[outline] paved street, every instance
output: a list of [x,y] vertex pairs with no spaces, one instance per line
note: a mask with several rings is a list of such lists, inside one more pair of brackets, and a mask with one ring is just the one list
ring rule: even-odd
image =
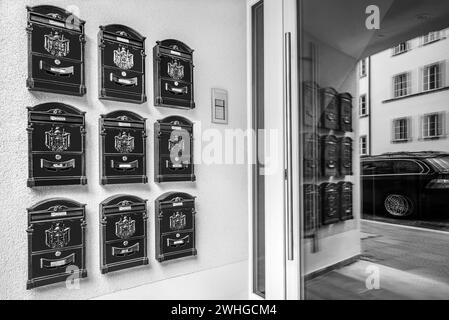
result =
[[374,215],[364,214],[364,219],[381,222],[385,222],[387,223],[403,225],[436,230],[447,231],[449,232],[449,215],[445,212],[442,214],[430,216],[425,218],[417,219],[409,219],[411,220],[403,219],[391,218],[383,215],[379,215],[375,216]]
[[[314,279],[306,283],[307,299],[314,299],[449,299],[449,233],[412,229],[399,226],[374,223],[362,220],[362,241],[363,255],[361,260],[357,262]],[[365,282],[368,276],[367,267],[375,265],[379,270],[380,290],[367,290]]]

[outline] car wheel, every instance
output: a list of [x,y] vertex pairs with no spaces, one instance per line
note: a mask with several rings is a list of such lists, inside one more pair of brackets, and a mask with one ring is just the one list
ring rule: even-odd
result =
[[401,218],[410,217],[414,214],[416,206],[414,201],[409,197],[403,194],[394,193],[388,194],[385,198],[384,203],[384,207],[387,213],[391,216],[397,218]]

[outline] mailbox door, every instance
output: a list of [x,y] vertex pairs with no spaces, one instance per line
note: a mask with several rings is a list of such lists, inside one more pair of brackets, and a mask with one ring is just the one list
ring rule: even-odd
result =
[[339,130],[339,110],[337,93],[334,89],[330,88],[324,88],[321,92],[321,104],[322,119],[321,126],[326,129],[333,130]]
[[321,186],[322,190],[322,224],[327,225],[332,224],[338,222],[340,218],[339,214],[340,202],[340,197],[338,188],[336,184],[330,183],[326,183]]
[[352,132],[352,96],[348,93],[344,93],[346,94],[341,94],[339,97],[340,111],[340,127],[341,131],[346,132]]
[[342,221],[347,220],[353,219],[353,187],[351,183],[349,182],[342,182],[339,187],[340,193],[341,205],[340,214],[340,218]]
[[348,137],[345,137],[340,139],[340,176],[344,176],[348,175],[349,176],[353,174],[352,169],[352,139]]
[[328,177],[335,176],[337,175],[338,155],[338,144],[337,146],[338,141],[335,136],[331,135],[332,136],[327,136],[323,138],[322,142],[323,158],[323,176]]

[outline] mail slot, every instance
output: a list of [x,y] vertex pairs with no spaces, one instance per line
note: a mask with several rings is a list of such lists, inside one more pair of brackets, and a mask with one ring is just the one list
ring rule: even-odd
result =
[[189,120],[183,117],[177,116],[171,116],[157,121],[154,125],[154,153],[155,157],[154,166],[155,175],[154,178],[155,182],[182,181],[195,181],[193,158],[193,123]]
[[337,176],[338,172],[338,140],[336,136],[332,135],[322,137],[321,142],[322,148],[321,146],[322,152],[322,175],[326,177]]
[[352,126],[352,107],[353,109],[352,102],[353,99],[350,93],[343,93],[338,96],[339,106],[340,115],[339,119],[340,121],[339,128],[340,126],[340,131],[347,132],[351,132],[353,131]]
[[155,106],[189,109],[195,108],[194,95],[194,83],[193,72],[194,68],[193,61],[193,50],[184,43],[178,40],[170,39],[157,42],[153,49],[153,73],[154,95],[154,102]]
[[319,116],[320,100],[320,89],[318,85],[314,82],[307,81],[303,83],[303,121],[305,126],[312,126],[317,124],[317,120]]
[[304,229],[305,237],[312,236],[314,232],[319,225],[320,224],[319,217],[321,217],[321,200],[320,191],[318,186],[313,184],[305,184],[304,187]]
[[322,206],[321,215],[321,221],[323,225],[328,225],[336,223],[340,220],[340,195],[338,185],[334,183],[324,183],[320,185],[321,191]]
[[340,160],[339,163],[340,176],[349,176],[353,174],[352,165],[352,139],[349,137],[343,137],[339,139]]
[[101,252],[100,267],[103,274],[110,272],[148,264],[147,249],[147,222],[148,218],[147,211],[147,201],[135,196],[129,195],[117,195],[104,200],[100,205],[100,242]]
[[101,184],[148,183],[146,165],[146,129],[145,127],[146,119],[135,113],[128,111],[115,111],[100,117],[100,162]]
[[85,37],[84,28],[85,22],[77,17],[72,13],[58,7],[46,5],[27,7],[28,59],[28,71],[27,86],[29,90],[36,91],[40,91],[80,96],[86,93],[84,66],[84,53]]
[[160,262],[184,257],[197,255],[197,250],[195,244],[195,198],[187,193],[177,192],[166,192],[155,200],[155,215],[156,237],[156,259]]
[[145,59],[146,55],[145,50],[145,37],[132,28],[123,25],[113,24],[104,26],[100,26],[98,37],[99,41],[99,71],[100,87],[99,98],[105,100],[110,100],[141,104],[147,101],[145,86]]
[[339,116],[339,111],[338,94],[336,90],[332,88],[321,88],[321,127],[326,129],[333,130],[339,130],[340,125]]
[[338,186],[339,187],[340,199],[340,220],[344,221],[347,220],[353,219],[353,186],[351,182],[340,182]]
[[82,185],[87,184],[85,158],[85,113],[72,106],[61,103],[51,102],[53,103],[45,103],[32,107],[28,107],[28,149],[29,176],[27,182],[28,187],[62,185]]
[[85,217],[85,205],[72,200],[60,198],[55,198],[46,200],[40,202],[28,209],[28,280],[26,286],[27,290],[42,286],[64,281],[70,276],[75,276],[79,278],[83,278],[87,276],[87,271],[85,268],[85,248],[86,244],[85,237],[86,222]]
[[321,168],[320,162],[321,148],[321,143],[320,138],[318,134],[310,133],[306,133],[303,135],[304,139],[304,164],[303,162],[304,170],[304,176],[307,178],[317,178],[320,176]]

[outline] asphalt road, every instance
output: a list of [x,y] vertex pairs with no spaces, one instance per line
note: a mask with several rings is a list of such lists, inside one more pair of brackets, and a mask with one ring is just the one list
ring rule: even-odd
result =
[[364,214],[363,217],[365,220],[369,220],[388,223],[415,227],[429,229],[445,231],[449,231],[449,211],[447,215],[443,214],[436,216],[418,219],[403,219],[391,218],[387,216],[381,215],[376,215]]

